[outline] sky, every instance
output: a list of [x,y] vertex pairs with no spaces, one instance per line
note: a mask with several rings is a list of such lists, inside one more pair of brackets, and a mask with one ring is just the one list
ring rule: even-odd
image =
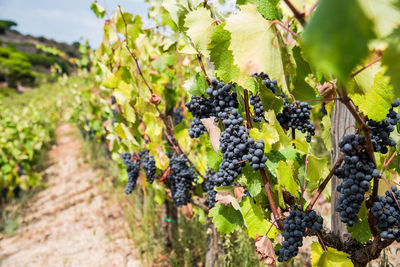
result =
[[95,48],[101,43],[103,22],[108,17],[116,10],[118,4],[120,4],[123,11],[129,12],[135,14],[139,14],[142,18],[146,16],[149,5],[143,0],[98,0],[98,3],[106,9],[107,13],[103,19],[98,19],[90,9],[91,4],[94,0],[0,0],[0,20],[14,20],[18,25],[15,29],[24,34],[29,34],[33,36],[43,36],[47,38],[69,43],[76,41],[80,41],[82,37],[89,40],[90,45]]

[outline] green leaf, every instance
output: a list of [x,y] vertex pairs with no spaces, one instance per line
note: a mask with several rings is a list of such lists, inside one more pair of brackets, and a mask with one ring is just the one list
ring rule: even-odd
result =
[[118,85],[118,78],[114,75],[110,75],[106,77],[102,84],[102,86],[112,89],[117,87]]
[[383,37],[388,35],[399,25],[400,21],[400,9],[395,8],[394,4],[399,1],[395,0],[364,0],[359,2],[367,16],[371,18],[375,22],[374,29],[378,36]]
[[149,112],[145,112],[143,116],[143,122],[146,126],[146,130],[145,132],[153,141],[153,139],[157,139],[162,133],[162,127],[161,125],[154,114]]
[[354,266],[350,259],[350,255],[347,254],[330,247],[326,247],[327,251],[325,252],[321,245],[317,242],[313,242],[311,245],[311,252],[312,266],[323,267],[330,267],[334,266],[337,267],[350,267]]
[[246,164],[244,168],[242,168],[242,173],[238,181],[241,185],[246,185],[246,187],[252,197],[255,197],[261,192],[262,188],[262,179],[259,171],[255,171],[252,167],[249,166],[249,164]]
[[207,157],[207,161],[210,169],[218,170],[219,168],[220,163],[222,160],[222,158],[217,154],[209,143],[206,144]]
[[106,12],[104,8],[97,3],[97,1],[94,1],[91,6],[91,9],[95,14],[97,18],[103,18]]
[[347,226],[348,231],[352,234],[352,237],[358,241],[358,242],[363,243],[367,242],[371,237],[372,239],[372,234],[371,234],[368,222],[368,211],[366,207],[365,202],[363,202],[360,210],[358,214],[357,215],[359,219],[353,227],[351,227]]
[[[328,159],[326,158],[318,158],[311,154],[310,153],[308,157],[307,174],[307,189],[313,191],[318,188],[318,187],[323,180],[329,172],[327,164],[328,164]],[[300,176],[304,177],[304,173],[299,173]]]
[[368,42],[375,37],[372,29],[373,25],[372,21],[366,16],[356,0],[338,0],[334,1],[328,0],[321,0],[308,23],[303,34],[303,47],[313,64],[323,71],[329,73],[343,81],[345,81],[355,67],[368,53]]
[[209,51],[207,50],[207,46],[210,41],[211,36],[215,27],[215,21],[211,18],[209,10],[203,7],[200,7],[195,10],[190,12],[186,16],[185,21],[185,25],[188,29],[187,34],[190,38],[194,44],[194,45],[201,53],[207,57],[209,56]]
[[215,71],[216,76],[226,83],[230,82],[234,77],[238,75],[240,71],[238,67],[233,63],[233,57],[232,52],[228,49],[230,44],[231,35],[229,31],[223,29],[224,24],[219,24],[215,29],[208,47],[210,51],[210,61],[214,63]]
[[131,106],[129,102],[127,101],[126,101],[123,106],[123,112],[124,116],[127,120],[128,121],[134,123],[136,120],[136,114],[134,110]]
[[235,209],[231,206],[226,206],[220,203],[217,203],[216,206],[209,211],[209,217],[213,217],[212,222],[214,222],[215,226],[217,229],[221,234],[225,234],[233,232],[238,225],[243,227],[243,217],[240,211],[239,211]]
[[162,5],[168,12],[171,18],[174,22],[176,24],[177,28],[181,30],[184,24],[184,20],[186,15],[187,14],[189,9],[188,5],[187,0],[165,0],[167,1],[163,1]]
[[284,104],[284,102],[282,98],[278,96],[277,96],[269,89],[265,87],[265,85],[264,83],[262,88],[266,88],[260,92],[260,97],[263,105],[264,111],[272,110],[277,114],[282,111]]
[[389,83],[389,78],[383,74],[383,71],[375,75],[373,86],[367,91],[365,95],[355,94],[350,96],[355,104],[358,106],[360,111],[369,118],[376,121],[380,121],[384,119],[388,113],[388,112],[391,107],[393,96],[393,90]]
[[226,20],[226,24],[225,29],[231,33],[231,43],[229,47],[233,54],[234,62],[239,68],[242,73],[249,75],[262,72],[267,73],[271,79],[275,78],[278,82],[279,87],[286,93],[288,92],[283,65],[279,41],[277,37],[279,33],[271,22],[264,19],[257,11],[257,7],[251,3],[241,7],[241,11],[230,16]]
[[[351,79],[350,79],[346,85],[346,90],[349,95],[358,93],[359,94],[365,94],[373,85],[375,76],[380,70],[381,72],[381,66],[380,62],[378,62],[359,73]],[[359,65],[356,69],[359,69],[363,66]]]
[[332,150],[331,149],[331,120],[330,116],[325,116],[322,118],[321,125],[321,137],[328,151]]
[[293,177],[291,170],[291,168],[286,161],[280,161],[276,170],[277,177],[280,181],[281,185],[289,192],[293,195],[296,196],[298,195],[298,189],[299,187],[297,183]]
[[277,6],[279,2],[279,0],[249,0],[248,3],[256,4],[258,12],[266,18],[266,19],[271,20],[279,20],[280,18]]
[[247,231],[248,235],[252,238],[255,238],[257,234],[261,235],[265,235],[268,229],[267,222],[264,218],[264,212],[262,208],[258,205],[256,205],[251,197],[244,197],[240,204],[243,216],[247,226]]
[[292,91],[293,96],[297,99],[304,99],[302,100],[311,99],[315,99],[316,95],[317,95],[317,91],[306,82],[306,78],[312,73],[311,69],[308,63],[304,59],[300,47],[297,46],[292,49],[294,58],[296,65],[296,70],[295,77],[293,81],[294,88]]
[[400,58],[400,26],[389,36],[388,40],[388,46],[383,53],[382,59],[383,65],[384,63],[387,67],[386,75],[390,76],[390,81],[394,88],[394,95],[396,98],[400,98],[400,61],[397,59]]

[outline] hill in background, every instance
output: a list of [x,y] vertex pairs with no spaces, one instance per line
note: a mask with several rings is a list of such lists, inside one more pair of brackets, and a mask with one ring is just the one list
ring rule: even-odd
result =
[[25,35],[12,28],[18,25],[16,22],[7,20],[0,20],[0,94],[10,91],[5,88],[12,88],[21,91],[27,88],[33,87],[38,84],[50,80],[59,74],[72,74],[76,69],[75,59],[81,58],[80,43],[76,42],[69,44],[48,39],[44,37],[34,37],[30,35]]

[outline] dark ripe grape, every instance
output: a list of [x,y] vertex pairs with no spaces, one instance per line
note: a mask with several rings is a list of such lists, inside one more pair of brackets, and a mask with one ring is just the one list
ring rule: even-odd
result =
[[249,149],[249,154],[247,154],[243,155],[241,160],[245,161],[247,160],[249,161],[249,165],[255,170],[261,169],[265,168],[265,164],[267,160],[267,158],[264,154],[264,141],[261,139],[257,140],[257,143],[254,142],[254,139],[250,138],[249,137],[249,141],[247,143]]
[[155,176],[156,169],[155,160],[154,156],[150,154],[148,150],[143,150],[145,151],[139,152],[139,155],[141,160],[142,166],[145,172],[146,178],[146,179],[149,183],[153,183]]
[[390,190],[385,191],[385,196],[376,196],[375,201],[372,206],[371,210],[373,214],[377,219],[377,226],[381,231],[380,235],[384,239],[395,240],[400,243],[400,211],[397,205],[400,204],[400,190],[397,190],[397,186],[391,186]]
[[176,125],[180,123],[180,121],[181,123],[184,117],[183,113],[183,109],[181,108],[177,108],[175,109],[174,110],[173,116],[174,124]]
[[126,170],[128,177],[127,183],[126,187],[124,191],[127,195],[132,193],[136,185],[137,179],[139,175],[140,171],[140,160],[138,160],[134,162],[130,153],[128,152],[124,152],[126,153],[121,154],[121,159],[122,157],[123,162],[126,166]]
[[398,99],[392,105],[392,107],[389,111],[386,118],[382,121],[378,122],[368,119],[367,124],[370,128],[371,137],[375,152],[379,152],[383,154],[387,154],[388,150],[387,146],[395,146],[396,142],[392,139],[390,139],[390,133],[394,131],[394,127],[397,125],[399,118],[400,120],[400,115],[392,109],[399,106],[400,102]]
[[342,167],[336,170],[335,171],[335,175],[342,179],[342,183],[337,187],[337,191],[340,192],[340,196],[335,211],[340,213],[341,221],[352,227],[358,220],[357,214],[359,211],[364,200],[364,195],[369,189],[369,181],[371,181],[372,177],[378,177],[379,173],[374,164],[370,159],[365,147],[365,139],[363,136],[356,134],[352,134],[343,137],[339,145],[340,150],[345,154]]
[[188,111],[192,113],[193,117],[189,131],[189,136],[192,138],[197,138],[201,136],[206,130],[206,129],[200,120],[204,118],[209,118],[210,116],[214,116],[215,108],[213,105],[211,100],[206,98],[203,96],[198,97],[193,95],[190,102],[186,103],[186,108],[187,106]]
[[259,122],[263,120],[264,119],[265,121],[264,115],[264,111],[262,103],[260,97],[256,95],[253,95],[251,91],[250,92],[250,104],[253,106],[254,116],[253,118],[254,122]]
[[289,103],[287,99],[285,98],[283,94],[278,94],[284,101],[284,107],[281,113],[277,114],[277,119],[283,128],[289,128],[296,129],[304,133],[307,132],[306,141],[311,143],[311,137],[315,135],[315,129],[314,125],[310,120],[310,112],[307,112],[313,108],[306,102],[295,101],[294,103]]
[[215,206],[216,200],[215,198],[217,193],[214,189],[215,185],[214,187],[213,180],[214,180],[213,175],[217,174],[216,173],[215,170],[211,169],[208,169],[206,172],[206,176],[204,181],[203,182],[202,186],[204,191],[207,193],[208,201],[208,206],[210,209]]
[[223,154],[223,159],[220,165],[219,171],[210,177],[213,185],[218,186],[225,185],[223,186],[231,185],[236,178],[241,172],[244,163],[236,163],[242,160],[243,156],[248,154],[248,148],[247,144],[248,134],[247,130],[243,125],[243,119],[236,109],[232,108],[227,112],[227,116],[222,121],[226,129],[221,133],[220,142],[220,150]]
[[252,76],[259,77],[260,77],[267,88],[269,88],[274,94],[276,90],[275,86],[277,85],[277,83],[276,79],[270,80],[269,76],[266,74],[262,72],[260,74],[256,73]]
[[287,261],[298,254],[298,248],[303,245],[303,238],[306,233],[306,228],[308,228],[312,233],[323,229],[323,219],[313,210],[306,212],[299,210],[296,206],[290,210],[289,216],[286,217],[284,221],[284,230],[282,234],[284,238],[281,249],[274,252],[278,257],[279,262]]
[[169,182],[172,196],[175,206],[179,207],[180,206],[185,205],[189,203],[191,199],[191,194],[190,192],[193,188],[193,184],[196,178],[195,174],[192,167],[188,165],[188,160],[183,156],[176,156],[170,159],[170,173],[167,178]]

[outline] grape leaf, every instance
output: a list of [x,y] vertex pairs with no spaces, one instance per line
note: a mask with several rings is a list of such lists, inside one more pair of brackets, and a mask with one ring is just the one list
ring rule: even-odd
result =
[[375,31],[379,37],[383,37],[389,35],[400,23],[400,12],[394,5],[395,2],[399,2],[396,0],[364,0],[359,2],[367,16],[371,18],[375,23],[374,27]]
[[262,188],[262,183],[261,176],[258,170],[256,171],[251,167],[247,163],[243,169],[242,167],[242,174],[241,174],[239,179],[238,180],[239,184],[246,185],[246,187],[252,197],[255,197],[261,192]]
[[203,7],[199,7],[199,8],[193,11],[189,12],[186,16],[185,21],[185,25],[188,29],[187,34],[190,38],[194,44],[194,45],[201,53],[207,57],[209,56],[209,51],[207,50],[207,46],[210,41],[211,36],[215,27],[215,21],[211,18],[209,10]]
[[208,46],[208,50],[210,50],[210,61],[214,63],[215,73],[220,79],[226,83],[231,82],[235,82],[244,87],[252,91],[254,90],[255,86],[254,82],[247,74],[241,73],[238,67],[234,63],[232,52],[228,49],[230,45],[231,33],[223,28],[225,24],[219,24],[215,29],[212,36],[211,35],[211,40]]
[[394,88],[394,94],[396,98],[400,98],[400,75],[399,77],[400,69],[400,63],[398,59],[400,56],[400,26],[389,36],[388,41],[388,46],[383,53],[382,61],[387,67],[386,74],[391,77],[391,81],[390,81]]
[[278,12],[277,6],[279,2],[279,0],[249,0],[248,3],[256,4],[258,12],[266,18],[266,19],[271,20],[276,20],[280,19],[280,16]]
[[91,6],[91,9],[95,14],[97,18],[103,18],[106,12],[106,10],[101,6],[96,2],[98,1],[94,1]]
[[331,266],[340,267],[350,267],[354,266],[350,259],[350,255],[347,254],[330,247],[326,247],[328,251],[324,251],[324,250],[320,244],[314,241],[311,245],[311,252],[312,266],[323,267],[333,267]]
[[388,113],[388,112],[391,107],[393,96],[393,91],[392,86],[389,85],[389,77],[385,76],[384,75],[382,70],[381,72],[375,75],[374,82],[371,88],[367,91],[365,95],[356,94],[350,95],[354,103],[358,106],[361,111],[371,119],[376,121],[380,121],[384,119]]
[[330,116],[325,116],[322,118],[321,125],[321,137],[328,151],[332,150],[331,149],[331,120]]
[[[328,160],[327,158],[318,158],[311,154],[310,153],[308,157],[307,170],[307,189],[313,191],[318,188],[318,187],[322,181],[327,175],[329,171],[327,166]],[[299,173],[300,177],[304,177],[304,173]]]
[[241,6],[241,11],[231,15],[226,19],[226,24],[225,29],[231,33],[231,43],[229,47],[233,54],[234,62],[239,68],[244,73],[251,76],[255,73],[266,72],[272,79],[275,78],[277,80],[280,87],[286,94],[288,92],[282,60],[280,46],[277,36],[279,34],[275,29],[273,23],[264,19],[257,11],[257,7],[252,4]]
[[209,212],[209,217],[213,217],[212,222],[214,222],[215,226],[217,229],[221,234],[225,234],[233,232],[238,225],[243,226],[244,224],[243,217],[240,211],[239,211],[235,209],[231,206],[226,206],[220,203],[217,203]]
[[280,161],[276,170],[277,177],[280,181],[281,185],[289,192],[293,195],[296,196],[298,195],[298,185],[293,177],[290,166],[288,165],[287,161]]
[[347,226],[348,231],[352,234],[352,237],[358,241],[358,242],[363,243],[367,241],[371,238],[372,238],[372,234],[371,234],[368,222],[368,211],[366,207],[365,202],[363,202],[360,210],[358,214],[357,215],[359,219],[353,227],[351,227]]
[[187,0],[165,0],[167,1],[163,1],[162,5],[168,12],[171,18],[174,22],[176,25],[178,29],[183,29],[182,28],[184,24],[184,20],[185,16],[188,12],[189,7],[188,6]]
[[248,197],[244,197],[240,204],[243,216],[247,226],[247,231],[248,235],[252,238],[255,238],[257,234],[262,236],[265,235],[268,229],[267,222],[264,218],[264,212],[262,208],[254,203],[252,198],[247,196]]
[[373,23],[364,13],[357,1],[339,0],[334,1],[328,0],[321,0],[318,4],[317,8],[313,13],[307,25],[303,34],[303,45],[304,51],[309,57],[313,64],[323,71],[329,73],[343,81],[346,81],[351,72],[354,68],[368,53],[368,42],[375,37],[372,28]]
[[305,79],[312,73],[309,65],[302,56],[300,47],[297,46],[292,49],[294,59],[296,63],[296,70],[295,77],[293,81],[294,88],[292,91],[293,96],[297,99],[301,99],[305,100],[309,99],[313,99],[316,97],[317,91],[307,83]]

